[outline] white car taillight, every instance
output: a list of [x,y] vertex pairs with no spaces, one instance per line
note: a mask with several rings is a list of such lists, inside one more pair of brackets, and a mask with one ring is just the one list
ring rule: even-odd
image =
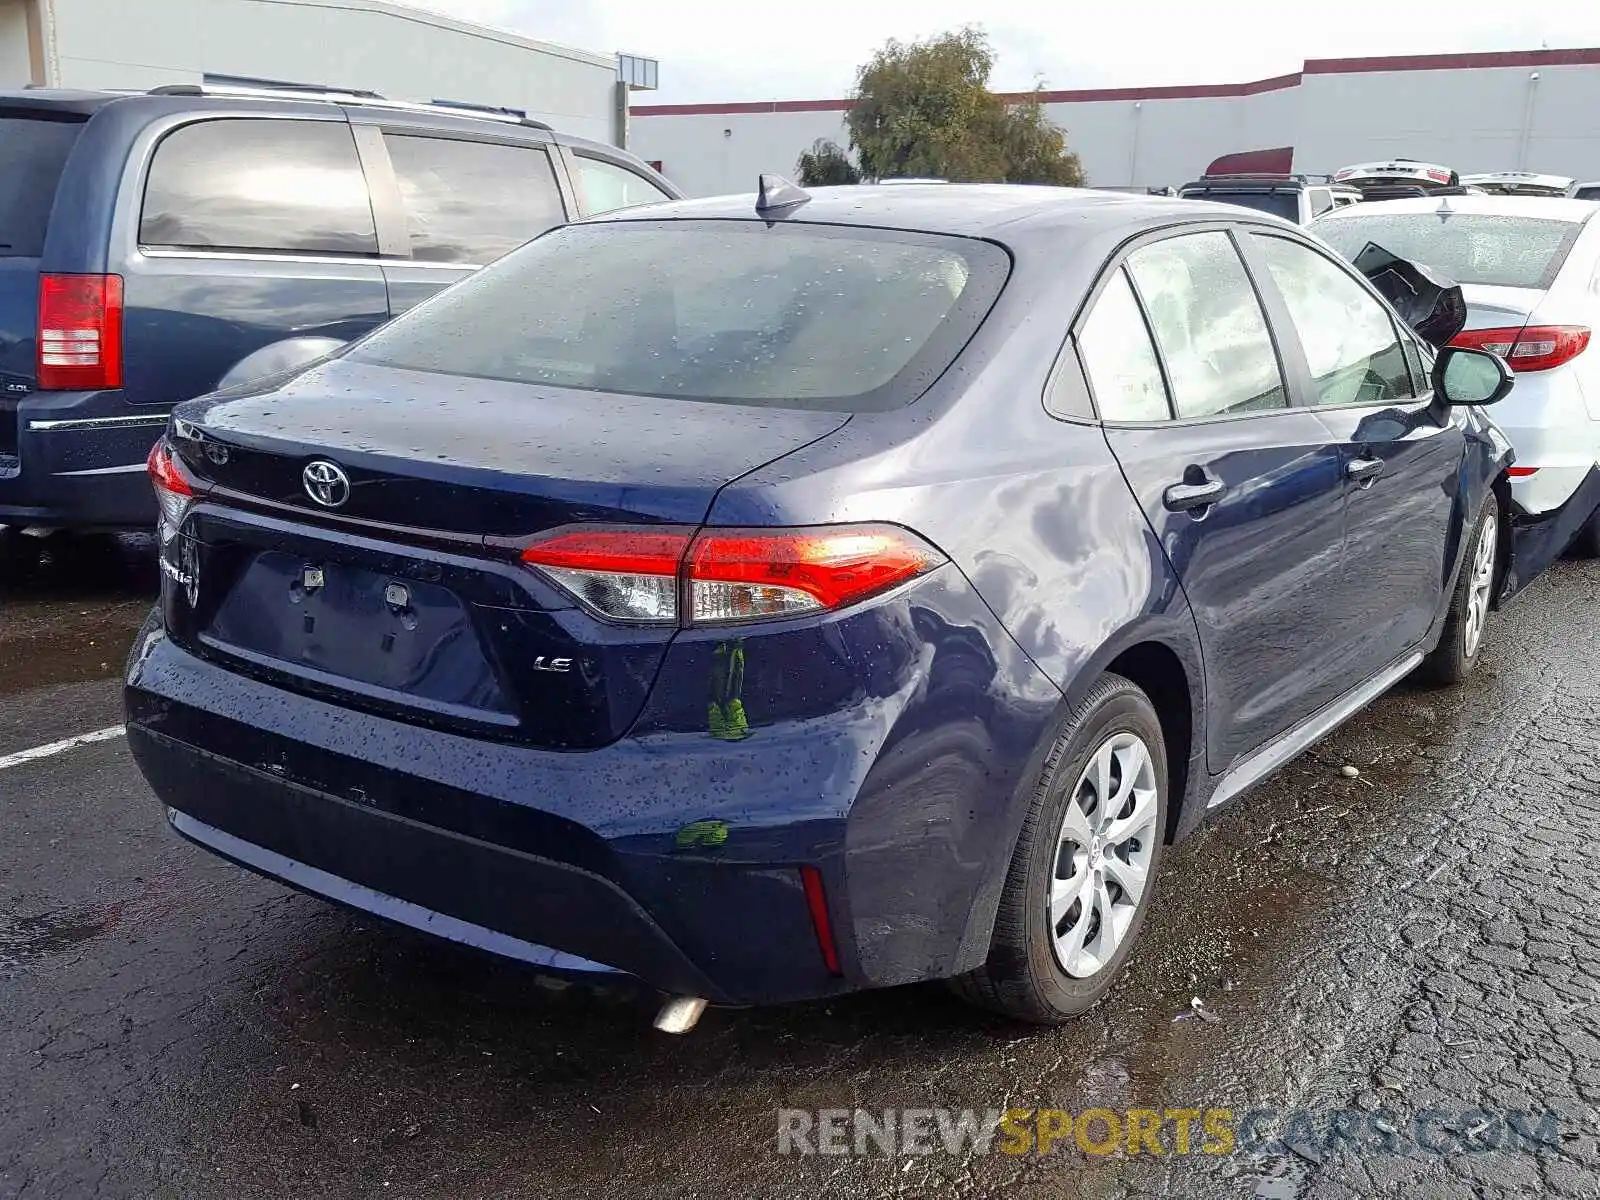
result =
[[1590,341],[1590,328],[1578,326],[1530,326],[1463,331],[1452,340],[1451,345],[1486,350],[1503,358],[1515,373],[1523,373],[1553,369],[1566,363],[1585,351]]

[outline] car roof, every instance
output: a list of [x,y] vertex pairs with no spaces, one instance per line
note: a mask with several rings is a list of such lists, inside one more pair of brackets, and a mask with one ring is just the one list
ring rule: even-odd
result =
[[379,95],[323,89],[215,87],[179,85],[157,90],[101,91],[31,88],[18,91],[0,91],[0,109],[49,109],[91,115],[110,104],[150,100],[166,105],[188,101],[199,107],[226,109],[231,106],[256,110],[262,103],[303,106],[320,104],[367,113],[401,113],[424,120],[436,119],[442,128],[458,130],[472,129],[472,123],[548,132],[563,144],[632,158],[631,154],[608,144],[563,133],[539,121],[517,119],[497,110],[462,105],[388,100]]
[[[845,185],[807,189],[811,198],[802,205],[768,214],[768,219],[895,229],[1007,240],[1006,234],[1019,229],[1066,225],[1092,233],[1115,227],[1131,228],[1177,221],[1218,220],[1214,214],[1207,217],[1191,199],[1036,185],[998,184],[903,183],[898,185]],[[593,222],[762,219],[755,209],[756,193],[667,202],[619,210],[589,219]]]
[[0,91],[0,109],[11,110],[27,109],[64,111],[87,116],[120,97],[117,93],[63,89],[27,88],[25,89]]
[[1600,212],[1600,202],[1570,199],[1562,197],[1481,195],[1449,195],[1374,201],[1353,206],[1321,216],[1317,220],[1349,220],[1396,214],[1436,214],[1444,208],[1453,213],[1542,218],[1580,223],[1587,221]]

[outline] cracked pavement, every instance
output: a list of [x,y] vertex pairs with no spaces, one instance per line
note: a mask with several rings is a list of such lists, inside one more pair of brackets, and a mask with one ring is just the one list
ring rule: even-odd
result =
[[[1600,1197],[1600,949],[1592,928],[1600,905],[1600,635],[1600,564],[1563,561],[1493,622],[1480,671],[1457,691],[1403,685],[1165,857],[1155,906],[1129,971],[1104,1005],[1062,1030],[1025,1030],[970,1011],[933,986],[778,1009],[711,1012],[687,1038],[654,1034],[640,996],[553,986],[526,971],[337,910],[215,860],[170,835],[119,738],[0,772],[0,1197],[545,1197],[591,1192],[676,1197],[1405,1197]],[[154,588],[147,543],[24,543],[0,539],[0,756],[116,722],[121,658]],[[1265,1144],[1226,1155],[1085,1155],[1068,1139],[1050,1155],[788,1156],[777,1154],[777,1109],[1216,1108],[1271,1111]],[[1499,1113],[1552,1114],[1536,1146],[1521,1145]],[[1192,1014],[1197,996],[1217,1021]]]

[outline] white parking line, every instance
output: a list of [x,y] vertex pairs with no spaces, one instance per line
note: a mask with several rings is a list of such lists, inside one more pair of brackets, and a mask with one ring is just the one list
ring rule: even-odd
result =
[[81,746],[109,740],[124,735],[124,726],[117,725],[0,757],[0,771],[27,763],[50,757]]

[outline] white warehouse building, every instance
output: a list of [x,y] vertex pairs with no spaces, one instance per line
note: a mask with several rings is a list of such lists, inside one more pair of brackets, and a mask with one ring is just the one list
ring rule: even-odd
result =
[[[513,109],[570,134],[621,145],[626,135],[626,95],[619,83],[619,58],[537,41],[383,0],[0,0],[0,92],[30,85],[74,89],[146,90],[161,85],[249,81],[307,84],[375,92],[391,99],[453,102]],[[655,82],[635,77],[635,85]]]
[[[1176,186],[1211,169],[1330,172],[1351,163],[1400,156],[1440,162],[1461,172],[1527,170],[1600,180],[1600,48],[1306,61],[1294,74],[1244,83],[1045,92],[1048,119],[1064,129],[1093,186]],[[634,106],[631,147],[691,195],[751,191],[759,172],[793,173],[799,155],[821,137],[847,147],[846,100]]]

